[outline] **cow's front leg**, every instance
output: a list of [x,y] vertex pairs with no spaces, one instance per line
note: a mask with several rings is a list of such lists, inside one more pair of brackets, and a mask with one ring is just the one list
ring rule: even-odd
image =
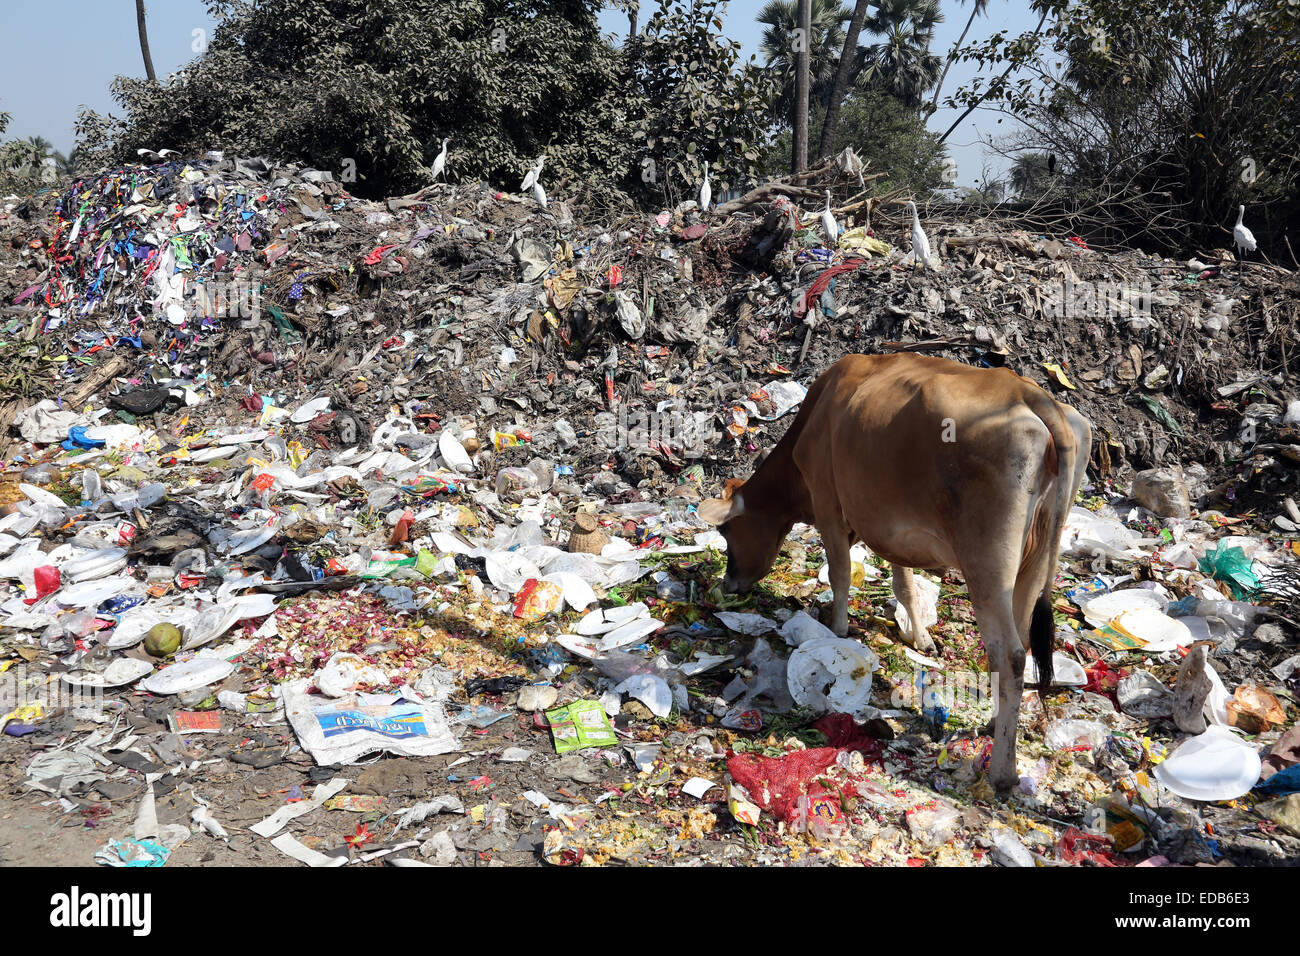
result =
[[833,601],[830,628],[837,636],[845,637],[848,630],[848,598],[851,579],[849,532],[840,516],[819,515],[816,519],[818,530],[821,535],[828,565],[828,573],[833,592]]
[[896,598],[908,617],[910,627],[906,632],[900,625],[900,633],[906,642],[919,652],[927,653],[934,650],[935,646],[926,628],[920,625],[920,616],[919,597],[912,570],[896,564],[891,564],[893,590]]

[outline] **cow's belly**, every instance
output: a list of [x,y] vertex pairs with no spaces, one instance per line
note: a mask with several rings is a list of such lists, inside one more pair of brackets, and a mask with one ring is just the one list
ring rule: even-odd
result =
[[937,570],[956,566],[956,559],[948,542],[931,530],[911,525],[903,525],[868,518],[853,525],[856,536],[873,552],[889,562],[910,568]]

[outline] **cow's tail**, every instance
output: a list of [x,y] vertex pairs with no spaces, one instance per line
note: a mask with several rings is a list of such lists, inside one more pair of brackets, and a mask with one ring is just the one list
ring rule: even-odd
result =
[[1030,383],[1025,390],[1025,402],[1049,430],[1049,438],[1040,474],[1040,489],[1045,492],[1033,520],[1021,570],[1035,576],[1029,583],[1035,595],[1029,630],[1029,649],[1036,664],[1039,677],[1038,691],[1045,695],[1053,679],[1052,656],[1055,630],[1051,608],[1052,589],[1057,570],[1061,533],[1075,494],[1075,470],[1080,451],[1075,434],[1056,402],[1036,385]]

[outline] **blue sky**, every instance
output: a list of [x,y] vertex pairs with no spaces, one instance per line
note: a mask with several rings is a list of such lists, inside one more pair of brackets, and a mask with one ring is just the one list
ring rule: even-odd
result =
[[[14,115],[5,137],[43,136],[66,154],[73,145],[76,110],[83,104],[105,113],[113,108],[109,87],[115,74],[143,76],[132,0],[3,0],[0,16],[0,108]],[[149,36],[155,67],[162,76],[194,58],[195,30],[212,30],[203,0],[148,0]],[[978,140],[1006,132],[993,114],[976,111],[947,141],[958,166],[958,184],[974,185],[986,164],[997,174],[1006,164],[980,147]],[[977,19],[967,40],[984,38],[998,28],[1018,33],[1033,28],[1037,20],[1022,0],[992,0],[988,16]],[[761,0],[731,0],[724,22],[727,34],[743,42],[747,53],[757,54],[761,32],[754,20]],[[938,28],[934,51],[942,56],[953,46],[969,15],[969,6],[954,0],[941,0],[946,21]],[[973,76],[974,67],[955,63],[944,86],[945,95]],[[930,118],[930,128],[942,133],[958,113],[941,109]],[[611,11],[601,19],[608,31],[626,33],[626,17]]]

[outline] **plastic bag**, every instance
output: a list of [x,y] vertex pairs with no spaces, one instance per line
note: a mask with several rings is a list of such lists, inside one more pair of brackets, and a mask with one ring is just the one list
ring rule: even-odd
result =
[[1241,547],[1232,547],[1224,548],[1221,541],[1213,551],[1209,551],[1200,562],[1200,570],[1212,576],[1215,580],[1227,583],[1234,597],[1239,600],[1253,596],[1258,590],[1260,577],[1251,569],[1252,561],[1246,557]]
[[451,731],[441,706],[425,702],[418,703],[404,699],[401,694],[383,695],[358,694],[338,699],[327,699],[307,693],[311,679],[301,679],[280,685],[287,717],[303,749],[312,755],[318,765],[327,766],[353,763],[365,754],[380,751],[409,756],[435,755],[457,750],[458,744]]
[[917,573],[913,577],[918,606],[919,622],[912,622],[905,608],[898,602],[895,606],[895,616],[900,632],[908,644],[912,644],[922,631],[938,623],[937,603],[940,593],[939,585]]
[[540,484],[537,474],[528,468],[508,467],[500,470],[497,475],[495,483],[495,489],[498,497],[504,500],[514,499],[519,500],[526,496],[539,490]]
[[1078,720],[1057,720],[1048,725],[1044,740],[1047,746],[1054,750],[1068,750],[1085,749],[1096,750],[1102,747],[1109,736],[1109,732],[1106,727],[1094,721]]

